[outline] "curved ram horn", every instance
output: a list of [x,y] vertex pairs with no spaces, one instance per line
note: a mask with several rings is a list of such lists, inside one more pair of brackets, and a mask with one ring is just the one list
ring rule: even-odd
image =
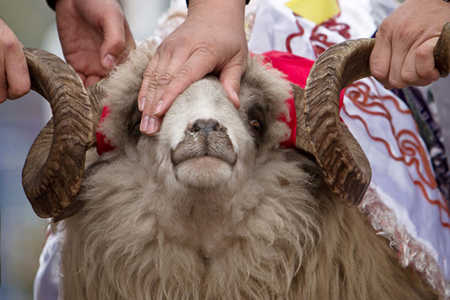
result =
[[[313,154],[324,175],[325,180],[337,197],[347,206],[355,206],[359,204],[371,180],[371,167],[362,149],[345,125],[340,121],[339,112],[339,98],[341,90],[351,83],[362,78],[370,76],[369,60],[375,41],[374,39],[361,39],[344,42],[333,46],[328,49],[318,58],[310,72],[304,92],[304,103],[296,103],[296,107],[298,119],[297,128],[296,147]],[[441,76],[447,76],[449,69],[450,25],[446,24],[436,47],[435,56],[436,67],[441,72]]]
[[444,26],[440,37],[435,48],[434,53],[435,66],[439,71],[442,78],[449,76],[449,72],[450,64],[449,66],[450,54],[450,23],[446,23]]
[[[95,142],[95,134],[100,113],[98,97],[89,95],[75,71],[66,63],[53,54],[37,49],[23,48],[28,65],[33,89],[42,95],[51,105],[53,117],[41,131],[32,146],[27,157],[22,173],[22,182],[25,193],[37,215],[44,218],[63,215],[66,217],[71,214],[67,212],[72,200],[77,195],[84,172],[85,153]],[[101,89],[97,86],[89,89],[95,92]]]

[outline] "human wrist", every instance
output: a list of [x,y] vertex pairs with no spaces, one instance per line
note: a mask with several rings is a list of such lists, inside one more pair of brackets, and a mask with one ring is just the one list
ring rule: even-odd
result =
[[190,4],[188,12],[188,16],[193,15],[201,16],[208,19],[212,17],[212,18],[217,19],[222,19],[222,17],[225,17],[231,21],[228,25],[239,25],[240,21],[244,22],[245,8],[245,2],[242,0],[228,0],[224,1],[222,0],[190,0]]

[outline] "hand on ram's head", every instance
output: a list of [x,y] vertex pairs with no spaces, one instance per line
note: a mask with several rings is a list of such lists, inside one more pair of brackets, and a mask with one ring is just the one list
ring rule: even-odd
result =
[[209,73],[213,73],[218,76],[229,99],[235,106],[239,108],[239,100],[240,80],[246,68],[248,50],[244,27],[244,10],[245,2],[241,0],[233,0],[212,2],[191,0],[189,4],[189,13],[184,23],[162,42],[143,74],[143,79],[138,98],[139,108],[143,113],[140,131],[149,135],[155,135],[160,129],[162,118],[177,97],[193,83],[202,78]]
[[107,75],[109,71],[113,69],[114,65],[120,64],[126,57],[130,51],[136,47],[129,26],[122,8],[119,2],[115,0],[66,0],[64,1],[56,1],[55,7],[57,27],[62,49],[66,60],[75,70],[85,86],[91,86]]

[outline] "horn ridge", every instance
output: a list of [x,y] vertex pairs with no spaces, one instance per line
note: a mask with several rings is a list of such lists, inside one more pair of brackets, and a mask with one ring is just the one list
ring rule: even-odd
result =
[[92,104],[82,82],[74,70],[66,63],[53,54],[37,49],[23,48],[28,63],[32,84],[32,89],[41,94],[51,104],[53,117],[41,131],[32,146],[26,159],[22,174],[22,182],[25,193],[37,215],[44,218],[59,216],[71,203],[73,198],[77,195],[83,175],[85,153],[95,140],[96,123],[94,119]]
[[305,104],[303,108],[304,119],[303,124],[299,124],[306,133],[302,141],[298,141],[299,147],[313,154],[322,171],[325,180],[337,197],[347,206],[355,206],[359,204],[370,182],[371,176],[371,170],[370,165],[361,148],[349,131],[340,121],[338,100],[342,89],[352,82],[370,75],[369,60],[374,44],[374,39],[362,39],[343,42],[331,47],[318,58],[310,72],[305,89]]

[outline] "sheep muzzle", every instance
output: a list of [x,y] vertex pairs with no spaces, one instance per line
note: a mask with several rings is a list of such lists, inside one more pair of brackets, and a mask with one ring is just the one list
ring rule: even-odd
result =
[[193,158],[209,156],[210,157],[219,159],[232,166],[236,164],[237,156],[232,143],[228,135],[226,127],[221,125],[218,121],[211,119],[205,120],[199,119],[188,126],[185,131],[183,139],[171,153],[171,157],[172,163],[176,166],[185,161]]
[[202,189],[207,188],[216,188],[226,183],[232,177],[234,166],[237,161],[237,154],[234,148],[231,140],[227,132],[227,128],[221,125],[218,121],[211,119],[200,119],[189,124],[185,130],[181,140],[171,152],[171,158],[174,168],[175,176],[178,181],[192,188],[198,188]]

